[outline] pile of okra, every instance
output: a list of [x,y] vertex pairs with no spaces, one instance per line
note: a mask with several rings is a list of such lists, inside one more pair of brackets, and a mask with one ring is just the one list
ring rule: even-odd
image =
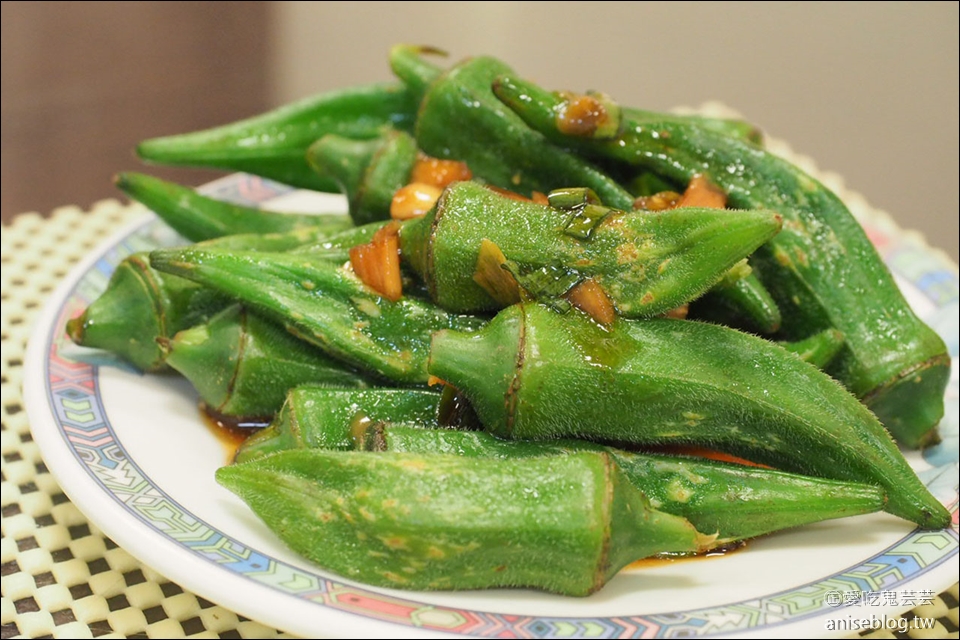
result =
[[145,161],[248,172],[304,189],[344,193],[350,213],[281,214],[222,202],[140,173],[120,174],[118,188],[149,207],[192,244],[129,256],[118,266],[106,290],[66,330],[77,344],[113,352],[146,372],[178,372],[194,383],[205,410],[221,419],[269,425],[250,436],[216,479],[243,499],[287,545],[330,572],[368,584],[421,590],[520,587],[587,596],[637,558],[703,553],[791,526],[883,510],[929,529],[947,526],[951,516],[910,469],[899,450],[935,443],[951,363],[943,341],[913,313],[863,231],[837,196],[794,165],[764,150],[760,131],[744,121],[659,113],[620,105],[606,94],[546,90],[522,79],[500,60],[476,56],[444,69],[431,61],[429,48],[400,45],[389,54],[397,82],[346,88],[209,130],[146,140],[136,150]]

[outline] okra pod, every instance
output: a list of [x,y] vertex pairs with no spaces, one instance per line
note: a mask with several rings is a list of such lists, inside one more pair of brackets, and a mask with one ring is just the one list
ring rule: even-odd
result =
[[473,459],[456,456],[298,450],[282,452],[256,461],[218,469],[217,481],[240,496],[289,547],[321,566],[344,577],[383,587],[428,590],[528,587],[565,595],[584,596],[596,591],[630,562],[659,553],[699,552],[713,537],[700,535],[687,520],[652,509],[648,500],[625,479],[608,454],[594,452],[517,460]]
[[878,485],[888,494],[887,511],[931,529],[948,525],[950,513],[926,490],[875,416],[830,377],[774,343],[715,324],[662,319],[638,321],[623,319],[607,330],[576,313],[558,314],[534,304],[509,307],[475,335],[443,330],[434,336],[428,371],[458,388],[469,399],[486,429],[504,438],[523,439],[578,437],[644,444],[694,443],[795,473]]
[[334,389],[309,384],[289,390],[282,408],[270,425],[247,439],[237,451],[235,462],[248,462],[279,451],[298,449],[352,450],[359,448],[358,442],[368,425],[382,421],[431,426],[437,426],[440,394],[425,389]]
[[160,342],[166,352],[166,363],[182,374],[194,385],[207,408],[216,414],[252,421],[269,421],[282,406],[289,390],[307,382],[339,387],[362,387],[368,384],[364,377],[350,370],[315,347],[295,338],[281,327],[248,311],[240,305],[231,305],[204,323],[179,332],[171,340]]
[[567,289],[588,278],[600,286],[622,316],[633,317],[661,314],[702,294],[722,278],[727,270],[779,231],[780,216],[768,211],[729,211],[693,208],[675,209],[655,214],[621,211],[594,206],[601,214],[587,227],[571,230],[584,214],[508,198],[472,181],[450,184],[431,213],[406,223],[399,232],[402,258],[425,280],[432,298],[444,309],[460,312],[492,310],[504,306],[474,279],[483,242],[495,243],[506,260],[513,261],[523,273],[552,268],[570,281]]
[[153,251],[150,263],[158,270],[189,279],[247,304],[260,313],[282,324],[295,335],[362,372],[406,384],[421,384],[427,381],[426,362],[432,333],[445,327],[470,331],[480,327],[485,321],[474,317],[449,313],[428,302],[407,295],[395,303],[383,298],[345,269],[307,255],[274,253],[230,252],[186,248]]
[[943,414],[943,394],[950,372],[950,359],[943,340],[915,315],[861,227],[836,195],[795,166],[751,144],[689,124],[656,118],[626,123],[619,136],[607,141],[563,135],[555,118],[563,103],[562,97],[508,76],[499,79],[494,92],[530,125],[551,139],[577,148],[592,156],[603,157],[661,173],[670,180],[685,183],[699,173],[724,190],[731,206],[747,208],[768,207],[784,215],[783,231],[752,255],[760,277],[783,313],[782,337],[795,341],[832,327],[844,334],[844,347],[826,370],[871,408],[902,445],[917,447],[936,439],[935,427]]
[[361,440],[365,450],[397,453],[442,454],[510,459],[549,455],[564,455],[584,451],[607,451],[630,482],[648,497],[656,509],[686,518],[701,532],[718,534],[713,546],[720,547],[736,541],[819,521],[879,511],[885,504],[885,494],[876,486],[804,476],[768,469],[682,457],[629,452],[585,441],[569,440],[535,442],[502,440],[484,432],[426,428],[404,424],[381,423],[368,423]]
[[335,192],[339,189],[332,179],[317,175],[309,166],[305,158],[308,147],[324,135],[332,133],[352,138],[371,138],[379,135],[384,125],[404,130],[412,128],[418,101],[402,84],[381,83],[354,87],[310,97],[251,118],[206,130],[151,139],[140,143],[137,148],[138,155],[145,160],[163,164],[186,166],[207,167],[246,172],[265,177],[293,186],[321,191]]
[[204,196],[189,188],[143,174],[131,173],[121,173],[116,176],[115,183],[117,187],[152,210],[172,228],[190,241],[196,242],[236,234],[269,234],[311,229],[315,235],[321,233],[327,235],[341,231],[353,226],[349,218],[342,214],[299,214],[275,212],[233,204]]

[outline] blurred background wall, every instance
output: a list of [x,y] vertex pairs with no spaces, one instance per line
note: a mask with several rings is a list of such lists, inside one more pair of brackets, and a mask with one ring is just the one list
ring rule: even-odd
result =
[[[70,203],[88,207],[96,198],[115,196],[108,177],[120,169],[142,169],[129,150],[142,138],[215,125],[322,90],[390,78],[386,56],[391,43],[427,43],[449,51],[451,60],[479,52],[503,58],[521,74],[553,89],[602,89],[622,102],[657,110],[719,99],[821,166],[845,176],[847,185],[958,259],[958,119],[958,2],[812,3],[645,3],[482,2],[434,3],[207,2],[67,3],[3,2],[2,45],[3,216]],[[162,173],[194,184],[210,178],[211,173]]]
[[[2,218],[24,211],[47,212],[58,205],[73,204],[86,208],[95,200],[118,195],[110,180],[117,171],[144,168],[133,156],[133,146],[144,138],[209,126],[255,113],[272,104],[267,81],[269,71],[270,11],[267,3],[158,2],[2,2]],[[217,177],[217,173],[151,168],[160,177],[195,184]]]

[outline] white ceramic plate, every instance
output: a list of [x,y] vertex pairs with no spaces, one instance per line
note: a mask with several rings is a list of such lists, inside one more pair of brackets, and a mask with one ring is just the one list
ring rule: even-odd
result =
[[[73,502],[113,540],[148,565],[192,591],[252,619],[302,636],[401,637],[438,633],[490,637],[658,637],[700,635],[818,636],[856,633],[857,620],[876,625],[932,597],[958,579],[957,496],[958,473],[957,270],[913,236],[900,233],[884,215],[864,220],[872,239],[879,246],[918,312],[946,338],[954,363],[948,390],[943,445],[908,458],[937,497],[953,511],[952,528],[923,533],[891,515],[875,514],[809,526],[751,542],[746,549],[722,557],[645,565],[625,570],[598,593],[582,600],[515,590],[428,593],[393,591],[355,584],[324,573],[287,550],[236,496],[215,484],[214,470],[226,462],[226,450],[200,418],[196,396],[189,384],[174,376],[145,376],[73,345],[64,337],[64,324],[99,294],[116,264],[129,253],[183,241],[150,215],[104,244],[72,272],[48,305],[32,339],[26,362],[25,398],[33,431],[47,464]],[[289,210],[330,210],[344,205],[339,198],[289,190],[255,178],[233,175],[206,188],[217,197]],[[863,593],[860,603],[848,602]]]

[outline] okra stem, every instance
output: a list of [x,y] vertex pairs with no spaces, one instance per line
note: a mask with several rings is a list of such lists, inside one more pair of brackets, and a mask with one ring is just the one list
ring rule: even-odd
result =
[[392,47],[389,56],[390,65],[393,72],[416,98],[418,103],[422,100],[431,84],[443,73],[442,69],[424,59],[424,54],[447,56],[446,52],[430,46],[398,44]]

